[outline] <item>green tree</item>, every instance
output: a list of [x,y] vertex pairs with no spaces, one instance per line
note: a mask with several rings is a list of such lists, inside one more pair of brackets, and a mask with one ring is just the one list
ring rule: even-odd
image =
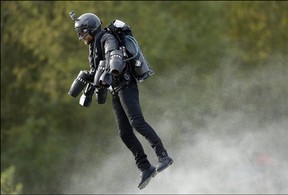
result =
[[15,166],[11,166],[2,172],[1,173],[1,194],[21,194],[22,190],[22,185],[21,183],[17,183],[16,185],[14,177],[15,171]]
[[262,2],[238,2],[227,4],[227,17],[229,18],[228,29],[228,34],[234,45],[233,49],[238,48],[237,53],[238,59],[249,65],[254,65],[265,62],[271,55],[285,55],[287,52],[287,43],[288,37],[287,33],[288,27],[288,11],[287,13],[288,6],[287,2],[277,1],[269,2],[266,1]]

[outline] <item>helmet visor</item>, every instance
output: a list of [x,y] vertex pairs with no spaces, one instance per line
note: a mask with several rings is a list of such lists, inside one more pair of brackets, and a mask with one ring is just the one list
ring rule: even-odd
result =
[[81,28],[77,28],[75,29],[79,39],[80,40],[84,39],[89,33],[88,34],[88,29],[84,28],[80,29]]

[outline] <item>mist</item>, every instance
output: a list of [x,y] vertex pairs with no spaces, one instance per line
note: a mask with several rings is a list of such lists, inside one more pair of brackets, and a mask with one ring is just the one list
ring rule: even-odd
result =
[[[120,140],[117,134],[110,140],[114,145],[113,150],[107,152],[104,160],[97,164],[92,158],[88,159],[86,164],[78,165],[85,168],[73,170],[63,192],[77,194],[148,194],[163,193],[167,194],[218,193],[277,193],[288,193],[288,157],[287,152],[288,122],[287,118],[288,114],[288,74],[287,59],[275,57],[270,59],[265,66],[247,71],[241,70],[241,66],[234,65],[231,60],[224,59],[221,66],[212,74],[212,79],[199,79],[194,68],[180,68],[172,75],[156,76],[140,86],[141,101],[145,118],[157,131],[174,162],[171,166],[151,180],[148,186],[141,191],[137,187],[139,180],[139,171],[136,167],[134,159],[131,153]],[[136,132],[152,164],[156,165],[157,161],[156,155],[146,140]],[[160,85],[154,86],[152,82],[156,82]],[[167,85],[167,80],[171,81]]]

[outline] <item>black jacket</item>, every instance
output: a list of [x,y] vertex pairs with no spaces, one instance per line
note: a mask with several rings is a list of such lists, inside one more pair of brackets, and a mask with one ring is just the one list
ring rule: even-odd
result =
[[103,30],[101,31],[95,35],[95,40],[89,44],[89,56],[88,56],[90,68],[94,68],[96,70],[101,59],[102,60],[106,60],[109,55],[113,50],[117,50],[119,49],[119,45],[117,39],[110,33],[106,31]]
[[[108,60],[109,62],[110,53],[115,50],[119,50],[119,44],[116,37],[112,34],[104,30],[103,30],[96,34],[95,39],[94,41],[89,44],[89,60],[90,68],[95,72],[97,71],[99,63],[102,60]],[[131,71],[129,67],[128,63],[124,65],[126,67],[124,72],[121,73],[119,77],[115,77],[111,75],[112,79],[111,87],[109,91],[113,93],[117,92],[119,90],[125,86],[127,86],[131,81],[135,81],[136,84],[136,82],[135,78],[131,75]]]

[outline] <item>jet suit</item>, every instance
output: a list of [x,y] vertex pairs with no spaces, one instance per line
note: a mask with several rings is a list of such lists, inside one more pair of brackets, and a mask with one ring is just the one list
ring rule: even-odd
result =
[[[155,131],[145,120],[141,108],[139,100],[139,94],[137,82],[131,73],[131,69],[128,62],[123,72],[118,77],[113,77],[110,91],[112,95],[112,104],[114,116],[121,140],[123,141],[126,146],[132,153],[135,158],[136,164],[139,170],[142,171],[147,170],[151,165],[140,142],[132,130],[134,129],[147,139],[149,143],[154,150],[158,158],[162,158],[167,156],[167,152],[164,147],[161,140]],[[89,44],[89,63],[91,69],[97,69],[100,60],[108,60],[110,53],[115,50],[119,50],[119,45],[115,37],[108,32],[102,30],[95,35],[95,40]]]

